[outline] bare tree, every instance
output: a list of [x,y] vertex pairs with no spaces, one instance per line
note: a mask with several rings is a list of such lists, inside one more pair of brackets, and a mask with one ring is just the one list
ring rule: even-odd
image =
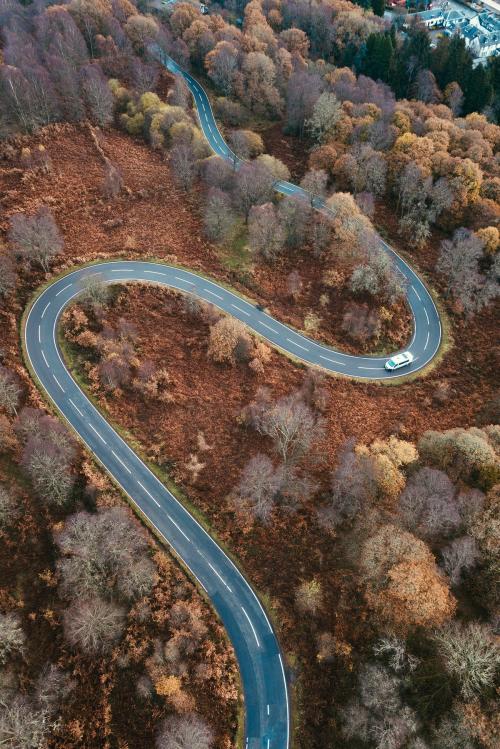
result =
[[26,638],[21,625],[19,617],[13,613],[0,614],[0,664],[4,665],[10,657],[23,653]]
[[21,393],[21,389],[18,381],[15,375],[8,369],[0,364],[0,408],[3,408],[9,414],[17,414],[17,409]]
[[311,447],[314,442],[320,438],[323,432],[322,420],[317,418],[309,406],[305,404],[299,392],[297,392],[280,398],[274,402],[266,398],[257,401],[250,406],[251,425],[259,432],[268,436],[273,440],[275,448],[286,466],[298,461]]
[[104,196],[108,199],[114,199],[122,192],[124,184],[123,176],[117,166],[113,164],[110,160],[106,158],[104,166],[104,175],[103,190]]
[[366,216],[371,220],[373,217],[375,210],[375,202],[373,194],[369,192],[363,191],[356,195],[355,199],[358,206],[362,213]]
[[277,217],[277,213],[272,203],[266,203],[262,205],[254,206],[250,209],[248,222],[249,226],[249,244],[253,251],[260,254],[268,261],[275,259],[283,249],[285,242],[285,233],[283,228]]
[[39,676],[36,683],[34,696],[37,704],[50,715],[60,707],[61,703],[70,693],[74,688],[76,684],[61,668],[53,664],[47,664],[42,671]]
[[497,640],[489,628],[485,625],[473,622],[464,625],[458,622],[453,622],[436,631],[433,637],[442,660],[443,666],[451,677],[457,680],[463,698],[469,700],[483,693],[494,685],[496,675],[500,666],[500,649]]
[[300,183],[301,187],[309,193],[310,193],[310,203],[313,208],[318,199],[322,200],[326,194],[326,188],[328,180],[328,174],[322,169],[311,169],[305,174]]
[[452,205],[453,195],[446,178],[441,178],[434,182],[432,176],[428,176],[424,169],[413,160],[405,166],[399,178],[398,187],[398,205],[401,216],[399,227],[401,233],[405,234],[413,246],[421,246],[426,242],[430,234],[430,225],[438,218],[441,213]]
[[62,595],[68,598],[79,598],[84,599],[96,597],[109,598],[119,596],[132,600],[149,593],[155,582],[155,567],[148,554],[148,547],[145,537],[131,520],[123,508],[114,508],[100,511],[97,515],[81,512],[69,517],[63,529],[56,537],[56,542],[64,556],[57,564],[61,579],[60,588]]
[[313,253],[315,257],[320,257],[329,247],[331,243],[333,235],[333,228],[329,219],[320,213],[314,213],[310,229],[310,240]]
[[368,144],[358,145],[349,153],[344,155],[336,164],[336,168],[340,170],[344,175],[350,187],[356,193],[367,191],[377,195],[382,195],[385,191],[387,166],[386,161],[383,155],[375,150],[369,145]]
[[202,718],[194,714],[189,714],[185,716],[172,716],[163,722],[156,740],[156,749],[209,749],[213,746],[214,736],[212,731]]
[[272,197],[274,177],[264,164],[252,163],[250,164],[245,164],[239,168],[235,176],[234,201],[237,209],[243,213],[247,222],[252,206],[268,202]]
[[456,231],[451,240],[442,240],[437,269],[443,275],[446,280],[448,290],[460,304],[467,315],[471,315],[479,311],[500,293],[498,281],[495,277],[490,284],[487,277],[480,271],[480,262],[483,255],[483,244],[482,239],[468,229],[461,228]]
[[88,65],[83,68],[81,72],[81,86],[84,100],[86,104],[90,120],[102,127],[109,125],[113,119],[114,100],[113,95],[99,66],[93,65]]
[[367,262],[354,268],[350,280],[350,287],[353,293],[358,294],[369,294],[374,297],[380,296],[389,301],[393,301],[403,295],[404,291],[404,282],[390,258],[379,248],[377,248],[368,253]]
[[[181,77],[176,76],[174,83],[173,88],[169,93],[168,101],[172,106],[176,106],[186,110],[188,109],[191,101],[191,94],[187,85]],[[150,86],[145,90],[153,91],[157,86]]]
[[72,473],[72,464],[76,456],[75,443],[70,437],[65,427],[57,420],[40,412],[31,413],[33,409],[25,409],[21,412],[16,428],[25,440],[22,457],[22,462],[28,473],[35,489],[46,502],[61,506],[65,504],[69,498],[74,484],[74,477]]
[[286,101],[287,105],[286,118],[287,129],[292,132],[297,133],[300,138],[304,137],[304,132],[306,127],[306,123],[312,115],[314,105],[319,97],[323,86],[323,82],[319,74],[311,74],[305,70],[299,69],[291,74],[287,84],[286,93]]
[[326,141],[329,137],[334,135],[336,127],[342,115],[342,106],[334,94],[329,92],[323,92],[318,98],[314,105],[311,117],[306,124],[313,138],[320,143]]
[[13,262],[7,255],[2,255],[0,258],[0,299],[7,297],[12,292],[16,285],[17,275]]
[[449,578],[452,586],[458,587],[463,580],[464,573],[468,572],[476,566],[480,556],[479,549],[475,540],[470,536],[464,536],[454,540],[442,550],[442,566]]
[[11,491],[0,484],[0,530],[7,530],[18,517],[20,513],[20,510],[16,501]]
[[83,279],[81,284],[83,288],[83,293],[80,299],[84,307],[95,312],[99,311],[103,307],[107,305],[110,299],[111,291],[109,285],[105,282],[101,273],[97,273]]
[[370,308],[367,304],[359,304],[351,301],[346,307],[342,320],[342,329],[352,338],[363,342],[378,336],[381,328],[381,320],[379,315],[377,309]]
[[209,76],[220,90],[226,95],[231,95],[233,88],[233,80],[238,68],[238,49],[229,41],[219,41],[214,48],[207,55],[205,59],[205,64]]
[[246,123],[248,119],[248,114],[243,106],[238,102],[236,102],[225,97],[218,97],[215,101],[213,107],[215,116],[221,120],[224,125],[231,127],[239,127]]
[[7,690],[0,690],[0,746],[19,749],[34,749],[45,745],[48,734],[54,731],[58,724],[56,713],[75,685],[65,672],[55,665],[48,665],[42,670],[36,682],[34,691],[32,695],[20,695],[15,693],[15,687]]
[[398,674],[407,674],[413,672],[418,666],[418,659],[409,652],[405,640],[398,637],[392,634],[380,638],[373,647],[374,654],[380,658],[384,659],[391,670]]
[[14,129],[29,133],[56,120],[59,114],[56,104],[57,100],[50,77],[45,69],[36,62],[32,65],[26,65],[23,71],[12,65],[0,65],[0,95],[2,102],[3,114],[8,124]]
[[278,207],[277,216],[281,227],[285,234],[285,242],[287,246],[292,248],[301,246],[305,242],[311,218],[311,209],[306,202],[297,197],[285,196],[280,202]]
[[369,458],[358,455],[355,451],[355,440],[351,438],[345,442],[340,452],[337,467],[332,477],[330,500],[328,505],[320,514],[320,521],[328,527],[336,527],[343,524],[352,522],[361,510],[366,507],[375,494],[376,490],[376,483],[373,463]]
[[55,728],[55,722],[51,721],[45,710],[41,709],[28,698],[23,696],[17,696],[9,701],[5,701],[0,698],[0,745],[20,749],[30,749],[43,746],[49,732]]
[[401,696],[401,680],[379,665],[367,664],[362,667],[358,677],[360,697],[352,700],[342,712],[344,721],[343,733],[346,739],[358,739],[371,744],[377,749],[400,749],[409,745],[409,740],[416,735],[418,728],[417,719],[412,709],[403,703]]
[[416,84],[416,95],[418,99],[426,103],[437,103],[441,98],[441,93],[434,74],[428,69],[422,69],[417,73]]
[[462,90],[457,82],[453,81],[447,85],[444,91],[444,97],[445,101],[452,111],[455,117],[460,116],[464,100],[464,96]]
[[234,227],[236,218],[232,209],[230,196],[222,190],[214,187],[209,190],[206,201],[204,215],[204,225],[206,234],[211,240],[220,242],[226,240],[229,236]]
[[244,468],[238,485],[232,490],[229,499],[237,507],[246,511],[263,522],[267,522],[278,500],[278,494],[283,484],[284,474],[282,467],[275,467],[270,459],[263,454],[259,453],[250,459]]
[[51,260],[63,250],[64,242],[56,223],[48,207],[43,206],[32,216],[20,213],[13,215],[10,220],[10,228],[8,234],[8,238],[15,251],[29,263],[38,263],[45,272],[49,270]]
[[407,528],[418,535],[429,540],[435,540],[441,536],[448,536],[457,531],[461,524],[461,519],[458,506],[455,500],[455,489],[451,481],[445,473],[436,469],[426,467],[419,470],[411,476],[399,499],[399,507],[402,519]]
[[87,600],[78,600],[64,612],[63,620],[65,637],[72,646],[81,650],[89,656],[93,656],[108,652],[121,637],[125,626],[125,612],[123,608],[114,603],[107,602],[99,598],[94,598]]
[[179,143],[172,148],[170,152],[170,162],[172,166],[174,177],[186,191],[191,187],[198,171],[198,166],[194,149],[190,143]]
[[234,173],[228,161],[218,156],[212,156],[203,162],[202,169],[202,177],[208,186],[218,188],[222,190],[230,190],[233,185],[234,177]]

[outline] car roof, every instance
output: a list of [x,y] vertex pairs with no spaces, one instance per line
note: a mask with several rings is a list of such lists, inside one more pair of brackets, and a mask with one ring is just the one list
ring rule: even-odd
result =
[[394,356],[391,360],[392,361],[397,364],[397,363],[401,363],[402,361],[406,361],[407,357],[407,355],[402,353]]

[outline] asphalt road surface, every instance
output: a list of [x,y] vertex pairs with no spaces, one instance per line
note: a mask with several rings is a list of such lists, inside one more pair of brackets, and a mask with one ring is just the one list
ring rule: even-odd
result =
[[[79,269],[52,283],[38,297],[29,311],[23,333],[29,361],[45,392],[74,430],[136,506],[192,572],[211,600],[227,631],[235,650],[240,670],[246,709],[245,736],[247,749],[288,749],[290,741],[290,706],[285,666],[273,628],[257,596],[233,562],[190,514],[163,485],[92,404],[69,373],[58,348],[56,331],[59,318],[66,305],[83,291],[85,280],[96,274],[106,283],[141,281],[160,284],[192,294],[240,320],[272,344],[305,362],[342,375],[366,379],[389,379],[416,372],[432,359],[441,344],[441,326],[437,310],[425,286],[406,263],[380,238],[382,249],[390,254],[407,283],[408,300],[414,315],[414,333],[409,349],[415,357],[413,364],[400,372],[390,373],[384,369],[385,357],[358,357],[345,354],[311,340],[271,317],[264,311],[225,288],[192,272],[154,262],[113,261]],[[163,62],[175,73],[184,77],[195,99],[201,126],[214,152],[231,160],[235,158],[219,133],[206,95],[200,85],[171,60],[164,58]],[[277,192],[311,199],[302,189],[288,182],[276,182]]]

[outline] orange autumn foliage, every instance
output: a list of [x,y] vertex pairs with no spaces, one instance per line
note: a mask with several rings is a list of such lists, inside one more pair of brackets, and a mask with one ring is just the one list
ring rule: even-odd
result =
[[389,581],[386,588],[375,595],[370,593],[367,597],[368,602],[379,619],[398,631],[406,632],[409,628],[418,626],[429,627],[439,627],[452,617],[456,608],[456,601],[434,563],[408,560],[395,565],[388,573]]

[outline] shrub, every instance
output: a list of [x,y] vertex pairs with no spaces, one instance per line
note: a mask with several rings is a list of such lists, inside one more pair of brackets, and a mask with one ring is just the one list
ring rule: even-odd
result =
[[242,343],[251,345],[251,340],[246,328],[242,323],[234,318],[224,317],[210,327],[210,334],[208,354],[215,362],[225,362],[235,364],[237,349]]

